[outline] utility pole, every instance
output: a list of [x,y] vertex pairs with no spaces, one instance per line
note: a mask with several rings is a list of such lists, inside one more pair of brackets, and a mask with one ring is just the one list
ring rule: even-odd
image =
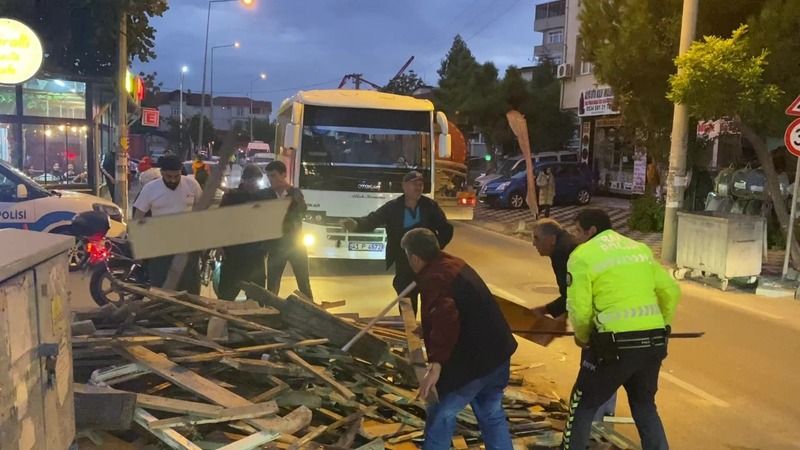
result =
[[[674,263],[676,259],[677,241],[677,213],[682,208],[684,194],[687,186],[686,165],[689,125],[688,107],[681,104],[674,104],[674,110],[669,162],[669,168],[667,178],[665,215],[661,259],[666,262]],[[683,7],[679,53],[679,57],[687,52],[695,37],[699,0],[683,0]]]
[[116,174],[115,201],[127,218],[128,212],[128,146],[127,113],[128,93],[126,89],[128,59],[127,40],[127,13],[122,6],[120,12],[118,47],[118,71],[117,75],[118,103],[118,148],[116,156]]

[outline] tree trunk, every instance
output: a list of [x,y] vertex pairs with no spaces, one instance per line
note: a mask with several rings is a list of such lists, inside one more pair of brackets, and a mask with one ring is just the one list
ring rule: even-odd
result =
[[[754,130],[742,122],[741,126],[743,137],[749,141],[753,146],[766,177],[767,185],[767,191],[780,225],[781,230],[785,239],[787,239],[790,223],[790,219],[786,204],[782,196],[777,174],[770,154],[765,142],[757,134]],[[791,259],[795,268],[800,267],[800,246],[794,238],[791,247]]]

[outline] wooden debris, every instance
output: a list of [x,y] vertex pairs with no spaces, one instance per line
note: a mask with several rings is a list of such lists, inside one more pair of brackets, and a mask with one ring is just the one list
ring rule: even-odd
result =
[[183,450],[202,450],[201,448],[175,430],[154,430],[149,428],[149,424],[156,421],[157,419],[149,413],[141,408],[137,408],[135,412],[135,421],[144,428],[155,436],[172,449]]
[[133,420],[136,403],[136,395],[106,387],[100,387],[74,383],[74,392],[75,423],[77,429],[104,430],[125,430],[129,429]]
[[199,417],[190,415],[184,416],[180,416],[149,423],[150,429],[160,429],[203,424],[226,422],[244,419],[251,419],[277,413],[278,409],[277,405],[274,401],[239,407],[222,409],[214,417]]
[[249,450],[257,448],[266,443],[271,442],[278,438],[281,434],[275,432],[261,431],[223,447],[218,448],[217,450]]
[[304,360],[290,349],[286,354],[292,361],[324,382],[329,385],[346,398],[346,399],[351,400],[355,398],[355,394],[349,389],[335,380],[329,375],[322,370],[313,366]]

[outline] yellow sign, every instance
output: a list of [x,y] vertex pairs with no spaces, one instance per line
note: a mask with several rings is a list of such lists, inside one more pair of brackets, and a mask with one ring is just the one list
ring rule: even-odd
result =
[[38,37],[33,30],[23,23],[12,19],[0,18],[0,84],[20,84],[33,77],[40,69],[43,59],[43,47]]

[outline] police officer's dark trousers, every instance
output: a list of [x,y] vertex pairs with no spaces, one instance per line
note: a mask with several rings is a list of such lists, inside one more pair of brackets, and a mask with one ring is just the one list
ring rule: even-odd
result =
[[266,276],[265,261],[266,253],[255,252],[247,253],[238,253],[226,250],[225,257],[221,269],[219,285],[219,298],[226,300],[235,300],[241,290],[241,282],[250,282],[258,285],[264,287],[266,283]]
[[[665,450],[669,448],[664,430],[655,403],[659,372],[662,361],[667,355],[666,339],[662,338],[646,338],[642,341],[619,345],[619,360],[598,365],[596,353],[590,348],[584,349],[581,359],[581,367],[570,400],[570,412],[564,433],[563,450],[585,450],[589,444],[592,422],[598,408],[612,396],[620,386],[624,387],[628,395],[631,412],[641,439],[643,450]],[[617,333],[618,339],[633,339],[653,332],[641,332]]]

